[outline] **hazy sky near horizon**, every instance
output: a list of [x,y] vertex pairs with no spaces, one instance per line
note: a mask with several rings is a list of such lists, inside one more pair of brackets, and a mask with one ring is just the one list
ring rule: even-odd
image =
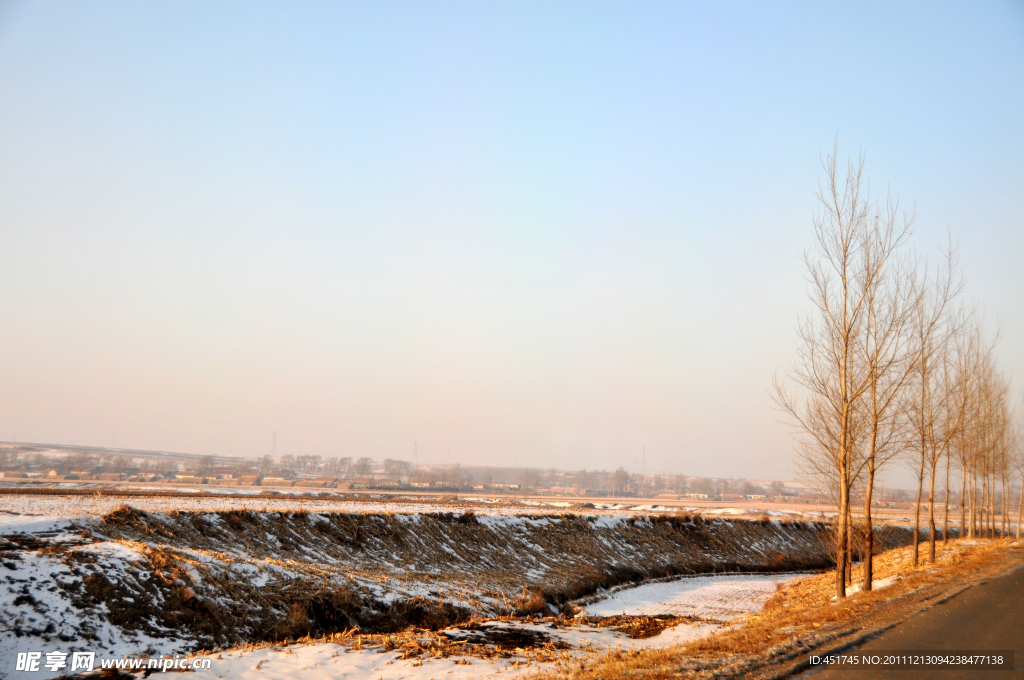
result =
[[1019,396],[1024,372],[1024,4],[1004,3],[610,3],[606,2],[282,3],[0,2],[0,439],[123,447],[262,456],[278,431],[278,453],[411,458],[415,441],[422,461],[573,468],[636,468],[645,444],[648,470],[719,476],[791,477],[792,439],[768,398],[772,376],[794,359],[798,315],[808,307],[801,253],[808,245],[822,158],[837,135],[843,159],[864,152],[874,194],[892,188],[917,215],[913,246],[933,255],[949,230],[959,241],[969,294],[1003,332],[998,355]]

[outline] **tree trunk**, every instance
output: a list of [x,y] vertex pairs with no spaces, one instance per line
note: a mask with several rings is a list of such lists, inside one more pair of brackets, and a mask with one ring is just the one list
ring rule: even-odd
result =
[[935,552],[936,542],[936,531],[934,507],[935,477],[936,465],[937,462],[933,457],[930,468],[930,482],[928,500],[929,542],[929,560],[933,565],[936,560]]
[[996,538],[998,535],[998,531],[996,518],[996,514],[999,507],[996,501],[996,472],[994,466],[991,475],[991,504],[992,508],[991,521],[991,530],[992,538]]
[[995,538],[995,499],[994,476],[994,472],[990,471],[988,475],[988,538]]
[[966,535],[966,512],[967,476],[967,472],[966,465],[961,461],[962,470],[961,471],[962,478],[961,491],[959,501],[960,509],[959,538],[963,539]]
[[946,458],[945,475],[944,505],[943,528],[943,543],[948,544],[949,524],[949,495],[950,489],[949,480],[951,460],[950,462],[951,455],[947,452]]
[[1008,507],[1007,502],[1008,496],[1007,481],[1004,475],[1000,481],[1000,536],[1004,538],[1008,536],[1008,529],[1007,525],[1008,517]]
[[974,495],[972,501],[972,537],[976,538],[980,538],[981,534],[981,527],[980,523],[981,515],[981,511],[980,494],[978,476],[977,472],[972,472],[972,482],[974,489]]
[[969,526],[968,537],[972,539],[975,537],[975,508],[976,486],[976,481],[973,470],[971,470],[970,483],[968,486],[969,500]]
[[846,561],[845,576],[846,583],[851,586],[853,585],[852,568],[855,544],[853,539],[852,502],[847,507],[847,548],[848,557]]
[[835,577],[837,600],[846,598],[846,581],[845,577],[847,553],[847,514],[846,509],[848,505],[848,487],[844,480],[841,480],[840,496],[839,523],[837,528],[836,567]]
[[875,472],[874,467],[874,456],[868,463],[864,510],[864,528],[863,535],[864,547],[862,563],[863,569],[863,575],[862,592],[872,591],[873,569],[873,534],[871,506],[873,491],[873,484]]
[[922,444],[920,465],[918,475],[918,490],[915,505],[914,532],[914,539],[912,557],[912,565],[915,569],[919,564],[920,520],[920,507],[923,490],[923,484],[926,452],[925,451],[923,437],[922,438]]
[[980,504],[980,531],[979,533],[981,538],[986,538],[988,533],[988,521],[987,517],[988,505],[987,472],[983,472]]
[[1019,539],[1021,538],[1021,529],[1022,509],[1024,509],[1024,479],[1022,479],[1018,508],[1016,538]]

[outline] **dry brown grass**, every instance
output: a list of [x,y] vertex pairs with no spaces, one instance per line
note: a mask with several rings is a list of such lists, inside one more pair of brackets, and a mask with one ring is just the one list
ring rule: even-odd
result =
[[826,573],[785,583],[759,614],[748,616],[712,636],[681,646],[658,650],[614,651],[592,660],[575,660],[555,670],[537,674],[537,680],[608,680],[627,677],[655,680],[684,677],[704,677],[714,668],[714,677],[735,677],[764,670],[771,665],[771,659],[794,658],[793,651],[807,650],[840,638],[852,628],[865,628],[884,619],[911,615],[933,590],[951,589],[977,575],[998,566],[1006,555],[1007,539],[967,545],[955,541],[939,551],[937,565],[923,564],[915,570],[910,565],[910,547],[891,550],[875,558],[875,580],[891,577],[899,578],[894,584],[879,590],[855,594],[838,603],[834,601],[834,574]]
[[[177,554],[203,577],[203,582],[218,582],[223,572],[243,562],[264,573],[288,572],[307,582],[318,592],[325,581],[348,588],[354,581],[388,583],[412,589],[430,573],[429,586],[458,607],[474,614],[550,614],[550,606],[571,615],[578,600],[623,585],[686,574],[722,571],[788,571],[819,568],[829,563],[819,543],[820,526],[801,523],[778,524],[766,521],[733,521],[659,516],[630,518],[602,528],[595,519],[571,514],[556,516],[520,516],[521,522],[492,528],[471,513],[441,513],[417,515],[415,522],[401,521],[395,515],[374,513],[318,513],[315,520],[304,512],[263,513],[234,510],[218,513],[175,512],[150,514],[122,506],[102,518],[102,532],[108,539],[154,546]],[[293,626],[288,629],[291,636],[337,632],[356,620],[342,619],[308,631]],[[774,545],[786,554],[766,554],[750,545]],[[235,572],[227,580],[228,594],[242,586]],[[250,602],[255,595],[240,594],[231,600]],[[446,617],[446,624],[466,619]],[[261,585],[261,594],[273,589]]]

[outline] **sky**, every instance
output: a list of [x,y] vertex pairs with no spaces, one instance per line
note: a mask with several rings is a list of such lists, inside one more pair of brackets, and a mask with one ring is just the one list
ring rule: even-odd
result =
[[243,456],[280,454],[412,459],[414,445],[420,462],[639,470],[711,476],[790,478],[796,474],[792,434],[770,402],[770,382],[795,359],[797,320],[809,307],[803,263],[824,157],[837,139],[842,160],[864,153],[873,194],[893,193],[916,217],[912,246],[932,258],[950,233],[958,240],[968,294],[1000,333],[999,362],[1020,395],[1024,374],[1024,3],[972,3],[280,2],[0,2],[0,440],[110,446]]

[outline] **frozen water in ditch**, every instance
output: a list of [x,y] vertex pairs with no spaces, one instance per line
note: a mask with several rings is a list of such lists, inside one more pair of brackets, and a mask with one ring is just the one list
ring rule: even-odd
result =
[[621,615],[646,616],[660,615],[693,616],[721,621],[729,621],[749,613],[758,611],[776,591],[779,583],[808,575],[803,573],[758,574],[735,573],[693,576],[665,582],[650,583],[614,591],[607,598],[585,607],[589,616],[614,616]]

